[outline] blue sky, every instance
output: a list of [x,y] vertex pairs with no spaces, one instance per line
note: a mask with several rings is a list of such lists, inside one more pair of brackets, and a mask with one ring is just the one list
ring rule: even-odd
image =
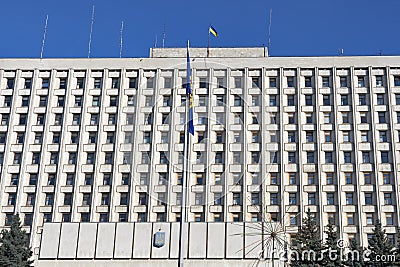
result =
[[336,55],[340,47],[344,49],[344,55],[377,55],[381,51],[383,55],[400,55],[400,0],[394,0],[255,0],[238,1],[208,0],[194,1],[186,0],[154,1],[122,0],[64,0],[23,0],[7,1],[3,0],[0,5],[1,11],[0,22],[1,28],[0,57],[39,57],[40,53],[45,17],[49,15],[48,29],[44,53],[44,57],[87,57],[92,4],[96,5],[91,54],[92,57],[119,57],[119,46],[120,24],[124,20],[123,57],[148,57],[149,48],[155,45],[156,34],[158,38],[157,46],[161,46],[162,41],[163,24],[166,28],[166,47],[184,46],[189,38],[193,47],[207,47],[208,26],[211,23],[221,36],[211,39],[211,46],[225,47],[248,46],[261,46],[267,43],[267,29],[270,11],[272,7],[271,56]]

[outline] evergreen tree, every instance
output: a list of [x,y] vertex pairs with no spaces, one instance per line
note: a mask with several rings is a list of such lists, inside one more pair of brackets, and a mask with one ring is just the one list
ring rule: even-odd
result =
[[324,245],[325,249],[324,258],[324,265],[330,267],[338,266],[342,266],[341,253],[345,250],[340,250],[342,249],[338,247],[337,241],[338,243],[338,235],[336,229],[335,231],[335,226],[330,223],[329,223],[325,232],[327,235],[327,237]]
[[370,261],[369,263],[376,267],[392,266],[393,262],[383,262],[376,259],[379,259],[383,256],[388,256],[393,254],[394,252],[394,248],[392,244],[388,241],[385,230],[382,227],[381,223],[378,219],[374,226],[372,238],[368,241],[368,248],[371,252],[369,256]]
[[18,213],[12,217],[11,228],[8,230],[5,229],[1,231],[0,242],[0,267],[23,267],[30,266],[34,262],[30,260],[32,253],[29,246],[25,230],[22,230],[20,219]]
[[365,249],[361,247],[357,241],[353,239],[350,243],[349,250],[352,251],[348,253],[347,256],[347,260],[344,262],[345,266],[354,267],[364,267],[369,265],[365,262],[364,261],[364,253]]
[[321,256],[321,252],[324,248],[320,237],[320,233],[319,228],[315,220],[311,214],[310,210],[308,210],[304,219],[303,224],[294,238],[297,243],[297,247],[293,248],[293,253],[290,255],[291,259],[291,266],[312,267],[323,264],[323,260]]
[[397,231],[397,241],[395,250],[396,260],[396,265],[399,266],[400,266],[400,228],[398,228]]

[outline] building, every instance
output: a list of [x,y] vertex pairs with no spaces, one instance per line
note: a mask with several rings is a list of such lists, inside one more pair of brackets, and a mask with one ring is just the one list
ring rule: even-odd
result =
[[[345,240],[357,238],[365,247],[375,219],[381,219],[390,240],[394,240],[399,222],[399,207],[400,119],[400,56],[314,57],[267,57],[264,48],[214,48],[206,58],[206,49],[194,47],[191,51],[193,73],[195,132],[190,145],[190,174],[188,194],[188,221],[195,225],[210,225],[262,221],[281,222],[289,243],[291,234],[296,232],[307,209],[314,214],[322,230],[329,221],[337,225],[341,237]],[[13,213],[19,212],[38,258],[44,222],[98,222],[143,222],[170,223],[180,221],[181,193],[185,112],[186,48],[152,49],[150,58],[94,59],[0,59],[0,125],[1,197],[0,226],[6,227]]]

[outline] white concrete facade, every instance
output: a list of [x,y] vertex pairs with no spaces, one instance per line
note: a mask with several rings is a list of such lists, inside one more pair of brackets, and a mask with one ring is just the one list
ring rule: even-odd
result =
[[[294,233],[309,208],[315,215],[322,229],[330,221],[337,225],[342,239],[357,238],[365,246],[375,220],[380,218],[390,239],[394,239],[399,222],[399,207],[400,119],[400,56],[323,57],[265,57],[263,48],[230,49],[211,50],[209,59],[204,57],[204,49],[194,50],[192,60],[195,109],[195,135],[191,140],[189,157],[191,173],[188,191],[188,221],[193,222],[223,222],[269,220],[282,222],[287,233]],[[0,145],[1,173],[0,226],[5,227],[9,216],[18,211],[31,237],[31,244],[38,254],[43,223],[47,221],[58,222],[175,222],[179,220],[183,145],[182,140],[186,74],[185,49],[153,49],[151,58],[97,59],[0,59]]]

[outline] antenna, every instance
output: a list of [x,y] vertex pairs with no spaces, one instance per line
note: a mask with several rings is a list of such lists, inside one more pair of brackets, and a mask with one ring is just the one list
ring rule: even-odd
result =
[[47,30],[48,20],[48,15],[46,15],[46,17],[44,29],[42,43],[40,57],[41,60],[43,58],[43,54],[44,50],[45,42]]
[[123,42],[123,31],[124,23],[125,22],[121,21],[120,37],[120,58],[122,58]]
[[90,58],[91,49],[92,35],[93,29],[94,19],[94,15],[95,7],[93,4],[92,9],[91,23],[90,32],[89,38],[88,51],[88,58]]
[[155,39],[154,48],[157,48],[158,37],[156,33]]
[[270,10],[269,20],[268,31],[268,55],[270,54],[271,42],[271,33],[272,17],[272,7]]
[[162,46],[163,49],[165,47],[165,43],[166,31],[166,27],[164,22],[163,31]]

